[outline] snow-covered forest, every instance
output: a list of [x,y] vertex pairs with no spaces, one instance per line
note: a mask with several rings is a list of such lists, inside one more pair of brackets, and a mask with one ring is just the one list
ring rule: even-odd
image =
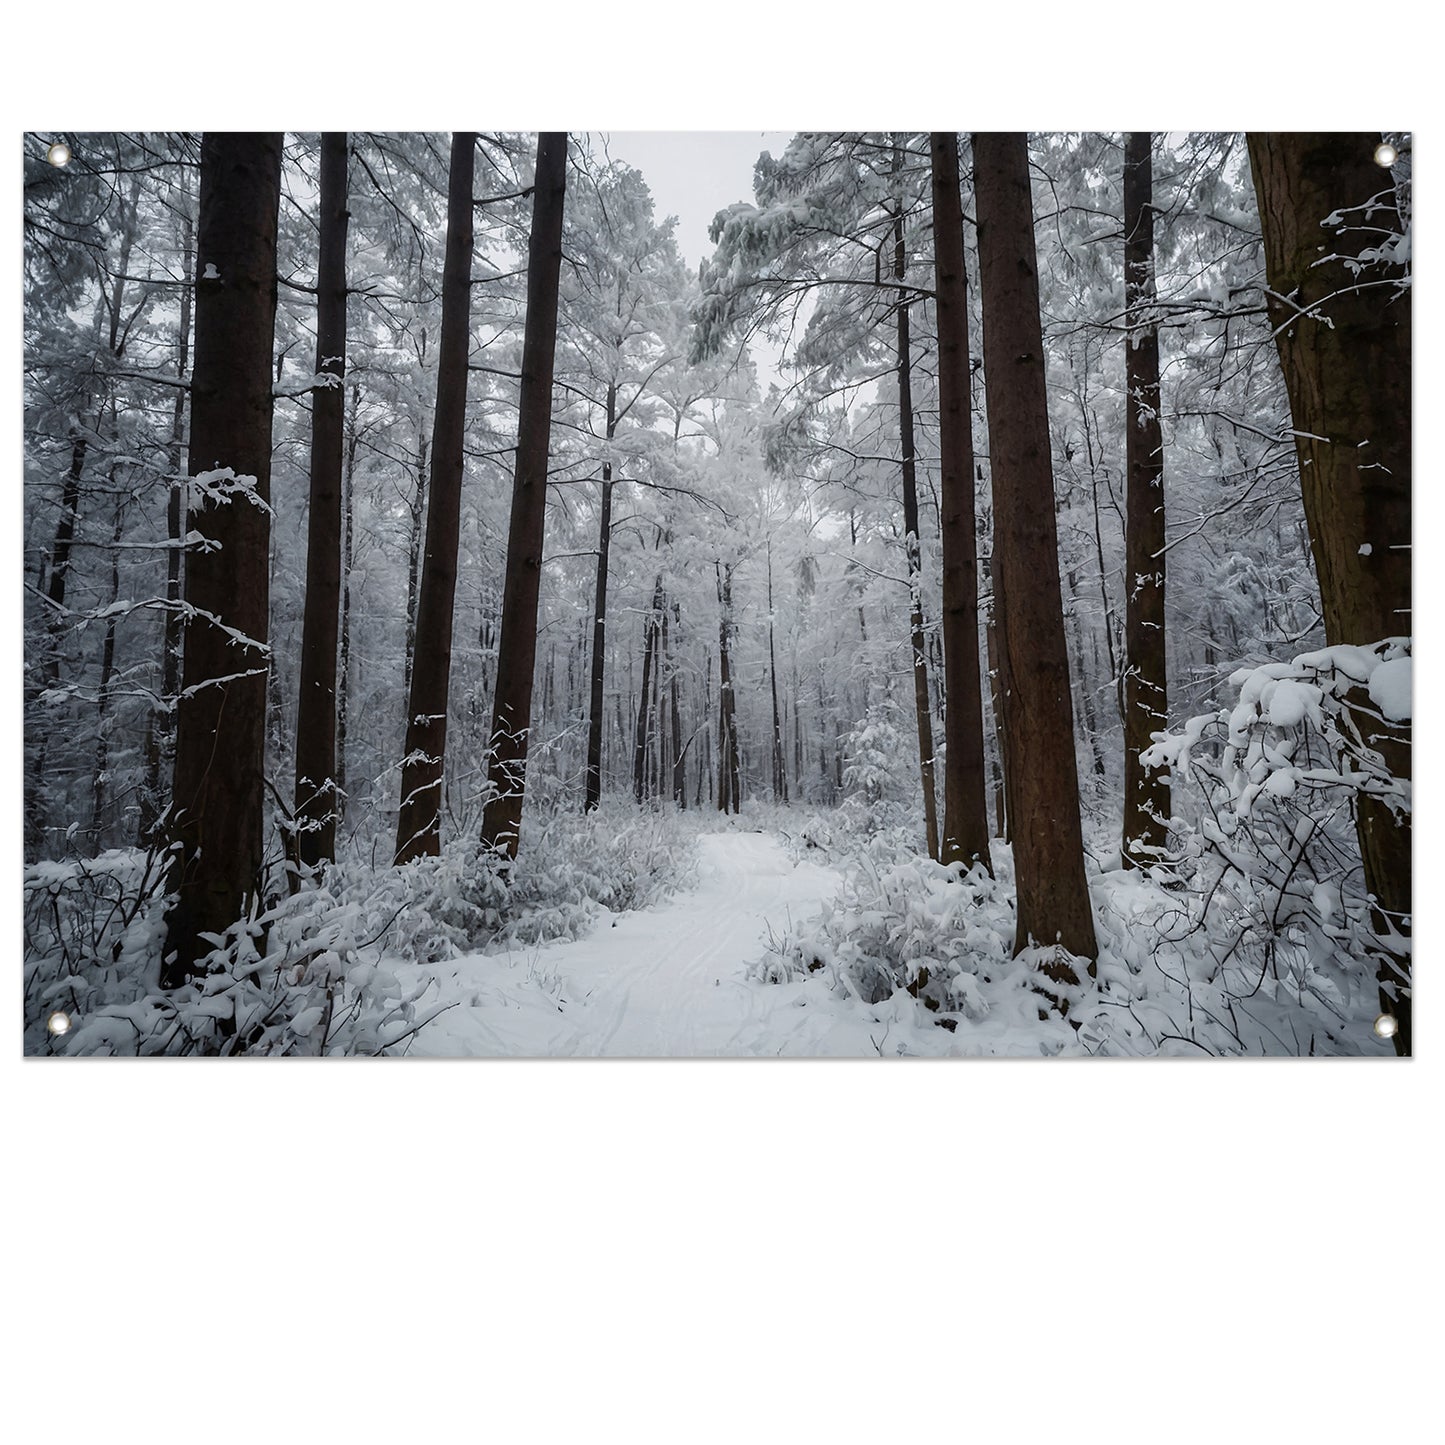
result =
[[1404,133],[939,133],[803,132],[756,159],[750,196],[719,195],[702,266],[688,259],[658,183],[592,133],[28,133],[24,161],[24,1043],[27,1054],[1326,1056],[1411,1053],[1411,137]]

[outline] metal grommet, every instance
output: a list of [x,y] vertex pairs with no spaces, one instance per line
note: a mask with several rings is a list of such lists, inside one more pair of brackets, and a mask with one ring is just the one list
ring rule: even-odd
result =
[[1383,142],[1375,149],[1374,159],[1378,165],[1387,168],[1393,166],[1398,159],[1398,149],[1388,142]]
[[1374,1032],[1383,1039],[1389,1039],[1394,1037],[1398,1031],[1398,1021],[1395,1016],[1387,1013],[1382,1013],[1375,1020],[1373,1026]]
[[49,1033],[54,1036],[62,1036],[68,1033],[72,1026],[72,1021],[70,1016],[62,1010],[56,1010],[49,1015],[46,1021],[46,1026]]
[[51,145],[46,152],[46,158],[53,166],[64,167],[72,158],[71,148],[63,142],[58,142]]

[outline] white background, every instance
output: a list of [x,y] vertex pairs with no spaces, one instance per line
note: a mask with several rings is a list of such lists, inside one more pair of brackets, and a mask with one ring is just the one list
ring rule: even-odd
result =
[[[1428,1439],[1427,1386],[1439,1367],[1441,1086],[1434,869],[1438,842],[1437,521],[1427,405],[1421,424],[1417,875],[1422,1058],[1408,1065],[1358,1062],[940,1064],[22,1062],[19,1019],[20,607],[14,579],[4,605],[6,808],[0,898],[13,967],[5,1000],[0,1417],[10,1439],[154,1441],[889,1441],[1339,1441]],[[5,165],[17,198],[22,129],[567,127],[572,129],[918,127],[924,128],[1417,128],[1420,398],[1434,397],[1436,164],[1434,42],[1390,9],[1322,5],[1274,20],[1259,7],[1109,5],[789,7],[749,3],[429,7],[230,4],[36,7],[7,25]],[[19,218],[12,208],[6,236],[10,356],[19,362]],[[19,458],[18,366],[6,392],[7,457]],[[5,488],[10,546],[19,547],[20,488]]]

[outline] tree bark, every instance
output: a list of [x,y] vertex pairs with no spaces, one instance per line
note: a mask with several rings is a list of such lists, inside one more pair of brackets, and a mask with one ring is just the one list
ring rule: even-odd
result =
[[206,133],[201,149],[189,474],[194,477],[223,468],[253,481],[254,495],[234,495],[224,504],[202,494],[192,511],[193,527],[219,546],[188,557],[182,689],[178,703],[172,822],[173,858],[161,985],[170,988],[186,982],[210,949],[202,934],[222,932],[243,917],[257,887],[262,858],[268,642],[272,358],[277,282],[276,262],[282,134]]
[[642,803],[647,793],[646,780],[646,769],[652,694],[655,687],[653,672],[659,632],[659,621],[662,602],[662,576],[660,572],[656,579],[651,610],[645,620],[643,661],[637,722],[634,738],[634,796],[637,803]]
[[[1030,944],[1057,945],[1087,960],[1092,975],[1097,948],[1084,866],[1068,660],[1064,632],[1027,140],[1024,133],[979,133],[974,135],[974,174],[979,238],[985,369],[995,527],[993,577],[997,601],[1000,686],[1007,743],[1005,752],[1018,903],[1016,953]],[[1062,984],[1077,983],[1075,970],[1062,958],[1043,964],[1044,973]]]
[[524,337],[518,440],[489,763],[489,779],[495,789],[485,808],[482,831],[484,845],[510,859],[516,858],[522,814],[535,659],[541,561],[544,543],[553,374],[555,354],[568,138],[565,132],[539,135],[528,265],[528,301]]
[[350,703],[351,601],[351,576],[354,554],[354,497],[353,488],[358,440],[359,385],[353,382],[347,428],[346,458],[343,479],[343,539],[342,584],[339,637],[336,753],[336,771],[338,823],[344,819],[347,801],[347,746]]
[[720,609],[719,644],[719,715],[717,777],[717,805],[719,811],[740,813],[740,762],[736,729],[735,700],[730,666],[729,639],[732,622],[732,565],[718,568],[718,594]]
[[437,392],[432,441],[432,471],[408,706],[395,859],[396,864],[439,854],[441,797],[443,784],[463,470],[470,321],[470,281],[473,245],[473,186],[476,133],[458,131],[452,138],[449,166],[447,231],[442,288],[442,319],[437,368]]
[[[1248,146],[1264,236],[1269,309],[1293,417],[1304,507],[1319,584],[1327,642],[1365,646],[1411,632],[1411,294],[1404,266],[1361,256],[1389,233],[1403,230],[1389,173],[1374,162],[1378,133],[1250,133]],[[1375,800],[1360,797],[1355,817],[1367,888],[1374,899],[1380,931],[1410,935],[1412,906],[1411,823]],[[1394,1045],[1403,1057],[1413,1050],[1409,946],[1392,948],[1385,941],[1378,965],[1381,1008],[1399,1021]],[[1351,714],[1362,737],[1397,777],[1412,775],[1410,725],[1385,722],[1362,696]],[[1357,208],[1371,204],[1363,221]]]
[[[669,682],[672,740],[672,798],[681,811],[686,808],[685,749],[682,739],[682,729],[679,690],[678,669],[673,666]],[[673,603],[673,622],[680,625],[680,606]]]
[[[608,577],[613,489],[610,450],[608,459],[603,461],[598,556],[594,603],[594,617],[590,680],[589,725],[585,786],[584,811],[594,811],[600,803],[601,788]],[[609,381],[606,399],[606,439],[609,445],[615,436],[617,395],[615,381]]]
[[409,696],[415,650],[424,530],[426,515],[428,468],[428,440],[422,430],[423,423],[419,419],[414,490],[410,508],[410,528],[408,552],[408,571],[404,685]]
[[984,743],[979,648],[977,541],[966,277],[957,134],[933,133],[930,138],[934,214],[939,403],[944,665],[946,746],[944,792],[944,823],[940,861],[980,864],[992,874],[984,770]]
[[1126,405],[1126,584],[1124,698],[1125,739],[1122,856],[1124,867],[1139,867],[1158,860],[1167,844],[1170,792],[1165,772],[1143,768],[1139,756],[1167,724],[1167,666],[1165,620],[1165,523],[1158,332],[1152,307],[1155,300],[1153,230],[1151,132],[1127,134],[1124,169],[1125,293],[1128,334],[1125,351]]
[[316,372],[317,385],[313,392],[307,565],[295,755],[294,837],[297,862],[310,869],[335,856],[337,809],[336,758],[337,655],[341,585],[341,527],[347,308],[346,275],[348,134],[324,133],[321,141]]
[[[96,848],[100,847],[105,814],[109,800],[110,733],[113,725],[112,712],[117,620],[113,611],[107,617],[102,652],[102,661],[97,707],[97,737],[93,771],[91,830]],[[109,606],[114,609],[120,595],[119,543],[123,534],[124,508],[118,500],[112,535]],[[111,466],[111,485],[115,491],[117,466]]]
[[[921,549],[917,494],[911,375],[909,304],[900,296],[896,311],[900,449],[907,573],[910,590],[910,641],[927,851],[931,858],[938,859],[939,851],[934,752],[921,589]],[[893,276],[901,283],[907,274],[902,199],[895,199]],[[894,171],[901,169],[901,152],[894,148]]]
[[[179,688],[182,634],[181,607],[182,594],[181,569],[186,519],[182,468],[186,390],[177,387],[174,399],[168,461],[166,609],[162,645],[161,704],[148,721],[146,785],[141,823],[142,839],[150,840],[164,813],[161,778],[167,764],[173,762],[176,697]],[[189,367],[193,274],[193,224],[188,208],[182,218],[182,255],[183,277],[177,345],[177,377],[184,377]]]
[[772,776],[774,800],[788,803],[788,793],[782,731],[779,709],[774,633],[771,543],[769,538],[767,546],[767,575],[769,662],[772,708],[773,745],[772,752]]

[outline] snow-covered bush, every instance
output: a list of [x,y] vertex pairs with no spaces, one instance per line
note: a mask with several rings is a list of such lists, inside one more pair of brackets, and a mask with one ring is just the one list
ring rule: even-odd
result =
[[1040,976],[1055,951],[1028,947],[1015,958],[1012,862],[1007,846],[993,844],[994,879],[923,858],[915,827],[852,834],[838,818],[814,827],[822,845],[845,867],[845,889],[820,915],[774,938],[752,975],[767,984],[820,986],[878,1014],[890,1009],[952,1029],[948,1050],[963,1053],[1060,1053],[1120,1056],[1254,1054],[1326,1055],[1392,1052],[1370,1027],[1378,1006],[1375,971],[1381,948],[1408,953],[1409,937],[1380,935],[1381,921],[1366,894],[1352,811],[1362,795],[1408,814],[1411,788],[1362,737],[1362,719],[1401,725],[1411,715],[1409,643],[1398,638],[1371,648],[1331,648],[1234,674],[1238,704],[1192,721],[1145,753],[1151,766],[1172,768],[1176,809],[1198,796],[1197,817],[1171,820],[1177,850],[1154,869],[1126,870],[1086,858],[1098,947],[1095,968],[1073,959],[1078,985],[1064,988]]
[[[518,863],[505,864],[467,839],[401,868],[330,864],[307,878],[298,893],[271,899],[216,940],[202,977],[180,990],[161,992],[157,980],[164,937],[164,855],[124,849],[91,860],[43,861],[27,869],[25,881],[25,1050],[74,1054],[380,1054],[400,1049],[437,1014],[421,1004],[431,978],[401,983],[390,964],[428,964],[498,942],[532,943],[580,934],[603,908],[618,912],[647,906],[684,881],[694,865],[693,825],[664,814],[639,814],[629,807],[609,807],[583,817],[560,815],[528,823]],[[52,1038],[45,1023],[56,1010],[70,1016],[72,1031]]]
[[1400,815],[1411,811],[1411,783],[1392,774],[1381,754],[1362,738],[1360,720],[1405,725],[1412,715],[1410,640],[1397,638],[1369,647],[1337,646],[1235,673],[1230,680],[1240,699],[1234,707],[1191,719],[1180,733],[1164,735],[1143,755],[1147,766],[1171,768],[1177,796],[1181,781],[1192,781],[1199,814],[1192,827],[1173,821],[1183,842],[1173,863],[1201,903],[1194,927],[1219,940],[1210,948],[1220,971],[1235,970],[1252,995],[1265,987],[1308,997],[1341,1019],[1375,992],[1375,962],[1382,950],[1407,956],[1411,942],[1370,908],[1355,836],[1354,811],[1360,797],[1376,798]]

